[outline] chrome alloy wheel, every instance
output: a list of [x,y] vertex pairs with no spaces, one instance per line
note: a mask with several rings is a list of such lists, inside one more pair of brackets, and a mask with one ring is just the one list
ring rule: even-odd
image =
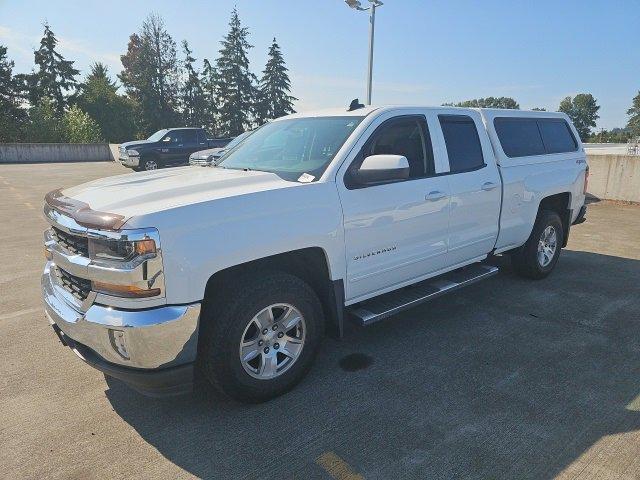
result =
[[537,256],[540,266],[544,268],[550,264],[555,254],[557,246],[557,236],[555,228],[552,226],[547,226],[540,236],[537,251]]
[[257,379],[266,380],[276,378],[288,370],[298,359],[304,347],[306,331],[305,319],[298,309],[288,304],[274,304],[265,308],[252,318],[242,334],[239,351],[240,358],[243,368],[248,374]]
[[154,170],[158,169],[158,165],[156,161],[149,159],[151,160],[147,160],[144,162],[144,166],[145,170],[149,171],[150,170]]

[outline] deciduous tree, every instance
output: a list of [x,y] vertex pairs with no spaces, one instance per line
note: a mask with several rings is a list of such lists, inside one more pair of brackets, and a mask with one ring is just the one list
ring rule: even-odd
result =
[[25,135],[25,141],[36,143],[59,143],[65,141],[64,130],[61,119],[56,113],[53,101],[47,97],[42,97],[38,102],[29,109],[29,123]]
[[13,75],[14,62],[7,59],[7,47],[0,45],[0,142],[16,142],[20,139],[26,126],[27,117],[26,112],[21,106],[22,99],[19,82]]
[[513,98],[507,97],[489,97],[485,98],[474,99],[456,103],[446,103],[445,106],[450,106],[472,108],[491,108],[514,109],[519,109],[520,107],[518,103]]
[[134,34],[130,36],[127,53],[120,58],[124,68],[119,77],[127,92],[136,101],[140,109],[140,123],[139,127],[143,136],[159,129],[174,126],[178,118],[177,108],[179,103],[179,85],[178,64],[176,52],[176,43],[166,30],[162,18],[157,15],[151,14],[145,21],[139,34]]
[[99,126],[87,113],[82,111],[78,106],[74,105],[65,112],[62,119],[62,126],[64,133],[64,138],[67,143],[94,143],[103,141]]
[[566,113],[571,119],[582,141],[586,141],[591,133],[591,128],[596,126],[596,120],[600,117],[597,113],[600,108],[595,99],[591,94],[580,93],[574,97],[568,96],[561,101],[558,111]]

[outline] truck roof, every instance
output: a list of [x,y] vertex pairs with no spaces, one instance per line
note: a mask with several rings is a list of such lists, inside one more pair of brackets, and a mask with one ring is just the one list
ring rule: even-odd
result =
[[381,112],[391,110],[413,109],[436,110],[450,109],[464,111],[478,111],[486,117],[507,116],[530,117],[551,117],[566,118],[565,114],[558,112],[506,109],[441,106],[413,105],[374,105],[348,111],[346,107],[342,108],[334,108],[302,112],[300,112],[279,118],[273,121],[285,119],[298,118],[318,117],[341,116],[355,116],[359,117],[366,116],[376,111]]

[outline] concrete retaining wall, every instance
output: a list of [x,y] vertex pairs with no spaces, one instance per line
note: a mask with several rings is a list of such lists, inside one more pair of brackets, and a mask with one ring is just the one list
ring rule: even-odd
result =
[[636,202],[640,202],[640,156],[626,155],[600,155],[588,154],[588,162],[590,169],[588,192],[601,199],[629,201]]
[[[590,168],[589,193],[601,199],[618,200],[640,202],[640,156],[624,155],[597,154],[597,150],[587,150],[588,161]],[[61,143],[43,144],[16,144],[0,144],[0,163],[44,163],[67,162],[89,162],[112,161],[117,160],[119,144],[65,144]]]
[[117,158],[118,144],[81,144],[47,143],[38,144],[34,143],[7,143],[5,144],[0,144],[0,164],[5,163],[45,163],[68,162],[90,162],[113,161]]

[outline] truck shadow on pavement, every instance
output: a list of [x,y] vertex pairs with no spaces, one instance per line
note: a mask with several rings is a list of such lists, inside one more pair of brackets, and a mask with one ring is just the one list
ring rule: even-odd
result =
[[[332,452],[365,478],[552,478],[568,468],[578,473],[588,463],[606,463],[624,444],[638,441],[624,437],[609,453],[588,451],[606,436],[640,429],[640,261],[585,252],[565,250],[553,275],[537,283],[516,277],[505,262],[500,275],[451,295],[440,298],[365,329],[349,328],[343,341],[325,339],[317,361],[309,376],[289,394],[261,405],[243,405],[220,398],[206,398],[202,395],[162,400],[146,399],[111,378],[106,393],[115,411],[166,458],[192,474],[204,478],[331,478],[315,460],[324,453]],[[374,359],[366,368],[349,370],[338,366],[341,359],[354,352]]]

